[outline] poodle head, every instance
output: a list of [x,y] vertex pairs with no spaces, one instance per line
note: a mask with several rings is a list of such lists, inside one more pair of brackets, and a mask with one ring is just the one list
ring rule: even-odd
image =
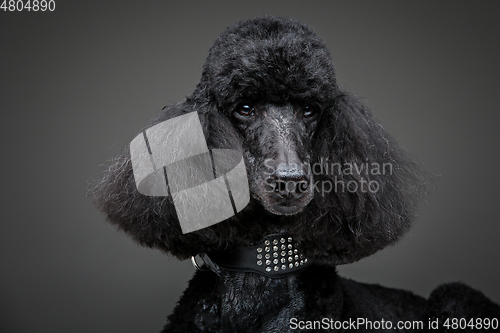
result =
[[176,106],[167,108],[153,124],[193,111],[198,113],[208,146],[212,149],[228,148],[240,151],[243,156],[248,178],[251,200],[244,210],[223,222],[186,234],[182,234],[171,197],[148,197],[139,193],[135,186],[130,155],[128,149],[114,160],[103,178],[93,191],[95,202],[111,222],[116,224],[143,245],[157,248],[183,259],[199,253],[235,249],[261,240],[270,233],[283,232],[293,235],[309,258],[319,264],[334,265],[352,262],[369,255],[396,241],[409,227],[426,184],[425,172],[382,128],[367,109],[355,98],[337,87],[333,62],[325,43],[308,27],[298,21],[273,17],[264,17],[240,22],[230,27],[217,38],[209,53],[200,82],[191,96]]
[[328,49],[309,27],[292,20],[266,17],[242,22],[231,27],[219,36],[211,49],[205,65],[201,81],[190,100],[208,104],[219,113],[230,119],[241,139],[243,152],[248,171],[252,197],[259,201],[267,211],[279,215],[293,215],[303,211],[314,195],[313,190],[314,178],[310,171],[312,142],[322,110],[330,107],[336,92],[334,68]]

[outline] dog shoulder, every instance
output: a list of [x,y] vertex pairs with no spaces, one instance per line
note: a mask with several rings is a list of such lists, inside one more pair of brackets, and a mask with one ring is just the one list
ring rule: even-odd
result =
[[344,301],[344,313],[346,317],[355,318],[367,318],[373,320],[378,320],[382,318],[386,320],[414,320],[421,317],[425,310],[426,301],[423,297],[413,294],[412,292],[400,289],[389,288],[376,284],[370,284],[357,282],[349,279],[341,278]]
[[459,319],[463,318],[467,320],[473,319],[474,320],[487,318],[500,320],[500,306],[489,299],[481,292],[460,282],[454,282],[440,285],[432,291],[428,300],[426,314],[429,319],[439,319],[439,323],[443,324],[448,320]]

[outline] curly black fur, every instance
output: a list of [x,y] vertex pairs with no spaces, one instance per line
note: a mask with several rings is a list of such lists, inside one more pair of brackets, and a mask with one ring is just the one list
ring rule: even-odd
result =
[[[182,114],[195,111],[199,114],[209,148],[229,148],[241,151],[245,159],[252,197],[250,204],[240,213],[230,219],[207,228],[186,234],[181,231],[171,199],[145,196],[136,191],[129,151],[125,151],[114,160],[102,180],[93,191],[95,203],[106,215],[109,221],[117,225],[142,245],[159,249],[182,260],[199,253],[236,249],[260,240],[267,234],[285,231],[293,235],[315,266],[302,274],[284,279],[272,279],[250,273],[223,273],[220,278],[210,273],[198,273],[194,278],[164,332],[289,332],[288,320],[293,317],[306,319],[368,317],[374,319],[418,318],[424,314],[425,300],[406,292],[359,284],[337,277],[334,266],[359,260],[395,242],[407,231],[416,212],[417,203],[426,189],[426,173],[384,130],[358,99],[344,91],[337,85],[334,66],[325,43],[308,27],[294,20],[270,17],[239,22],[230,27],[217,38],[209,53],[200,82],[191,96],[177,105],[164,108],[164,112],[151,125]],[[392,165],[391,173],[314,173],[303,166],[334,164],[343,165]],[[308,184],[306,190],[295,192],[293,197],[266,193],[266,186],[275,186],[283,165],[293,175]],[[358,182],[363,181],[379,184],[378,191],[333,191],[319,194],[317,188],[328,182]],[[238,113],[243,105],[252,110],[250,115]],[[305,118],[305,110],[313,110],[312,116]],[[493,313],[498,314],[498,308],[493,303]]]

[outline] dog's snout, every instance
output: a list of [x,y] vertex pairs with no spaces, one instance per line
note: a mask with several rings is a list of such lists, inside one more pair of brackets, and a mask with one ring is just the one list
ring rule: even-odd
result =
[[303,171],[303,170],[288,166],[285,166],[278,169],[270,176],[272,185],[275,193],[279,196],[284,198],[287,197],[293,197],[297,198],[301,196],[305,192],[306,192],[309,186],[309,178],[306,172]]

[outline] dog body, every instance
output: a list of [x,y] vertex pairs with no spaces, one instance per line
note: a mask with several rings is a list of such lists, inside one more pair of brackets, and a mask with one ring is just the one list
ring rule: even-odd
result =
[[[410,226],[418,202],[428,183],[425,171],[379,125],[366,107],[337,85],[334,66],[325,43],[308,27],[293,20],[271,17],[264,17],[235,24],[220,35],[210,50],[201,79],[193,94],[177,105],[166,109],[152,125],[192,112],[197,112],[209,149],[235,149],[244,157],[251,198],[247,207],[231,218],[206,228],[183,234],[171,198],[143,196],[136,189],[129,150],[118,156],[94,191],[95,202],[108,218],[142,245],[159,249],[182,260],[205,253],[210,271],[196,272],[163,332],[219,332],[364,331],[406,331],[397,326],[398,321],[421,321],[423,326],[412,326],[413,331],[429,329],[430,321],[438,319],[441,330],[447,318],[499,318],[500,308],[478,292],[461,284],[444,285],[435,290],[428,300],[405,291],[358,283],[338,277],[334,267],[361,259],[397,241]],[[216,259],[255,247],[257,256],[266,254],[259,245],[268,235],[281,235],[284,243],[288,236],[297,249],[276,251],[276,265],[265,269],[280,271],[294,270],[287,274],[271,276],[258,267],[237,269]],[[357,322],[358,318],[373,322],[390,321],[390,326],[369,326]],[[257,257],[258,266],[267,260]]]
[[[313,266],[299,275],[277,279],[262,276],[252,273],[242,273],[232,272],[219,279],[213,272],[198,272],[193,278],[163,332],[274,332],[315,331],[327,332],[348,331],[371,331],[369,326],[360,322],[358,327],[358,318],[373,322],[384,320],[395,326],[383,331],[398,331],[395,327],[399,319],[411,322],[423,320],[426,307],[425,300],[406,291],[390,289],[375,285],[367,285],[340,278],[332,267]],[[427,326],[427,319],[421,322]]]

